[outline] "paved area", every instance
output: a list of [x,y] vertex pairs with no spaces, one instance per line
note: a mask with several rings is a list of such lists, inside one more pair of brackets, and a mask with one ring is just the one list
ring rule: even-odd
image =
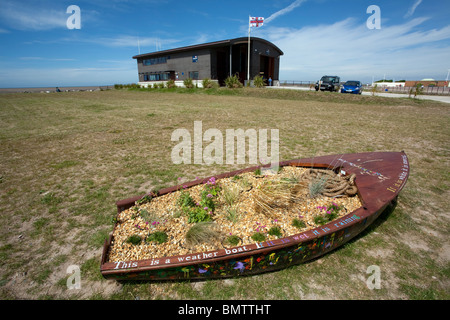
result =
[[[450,96],[429,95],[420,95],[416,98],[420,99],[429,100],[433,100],[442,102],[446,103],[450,103]],[[396,98],[407,98],[409,94],[391,93],[377,93],[374,95],[379,96]],[[364,92],[361,94],[366,95],[370,95],[373,93],[368,92]]]
[[[427,95],[426,95],[420,95],[416,98],[421,99],[428,100],[432,100],[446,103],[450,103],[450,96]],[[409,94],[393,93],[389,93],[381,92],[374,95],[379,96],[394,98],[407,98]],[[307,87],[287,86],[281,86],[277,87],[268,87],[266,88],[286,89],[297,90],[314,91]],[[370,92],[365,92],[363,91],[362,95],[372,95],[372,93]]]

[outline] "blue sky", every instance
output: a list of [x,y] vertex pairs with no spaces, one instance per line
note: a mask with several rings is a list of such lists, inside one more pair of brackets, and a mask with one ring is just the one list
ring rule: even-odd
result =
[[[450,66],[450,0],[355,0],[349,1],[327,0],[279,0],[239,1],[193,0],[189,1],[171,0],[76,0],[64,1],[0,0],[0,87],[79,86],[137,82],[137,65],[132,56],[138,54],[138,38],[141,53],[149,52],[208,42],[247,36],[249,15],[262,17],[266,19],[263,27],[252,28],[252,35],[266,39],[277,45],[285,54],[281,57],[280,80],[316,81],[324,74],[339,74],[343,80],[354,79],[370,83],[372,79],[417,80],[425,78],[445,80]],[[68,29],[66,22],[71,14],[65,12],[70,5],[77,5],[81,11],[81,29]],[[381,29],[369,29],[366,22],[373,15],[366,10],[371,4],[380,7]]]

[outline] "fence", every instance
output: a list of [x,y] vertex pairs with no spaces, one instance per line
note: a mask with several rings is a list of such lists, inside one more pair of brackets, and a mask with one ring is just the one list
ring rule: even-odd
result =
[[312,84],[314,84],[317,82],[315,81],[305,81],[287,80],[280,80],[280,86],[299,86],[308,87]]
[[[427,95],[450,95],[450,87],[427,86],[422,88],[422,94]],[[410,90],[415,90],[415,87],[404,87],[400,86],[396,87],[391,87],[377,86],[377,92],[383,92],[400,93],[409,94]],[[314,85],[317,81],[308,81],[286,80],[280,80],[280,86],[289,86],[306,87],[310,87],[310,85]],[[371,91],[373,87],[370,85],[364,85],[364,90]]]
[[[423,87],[422,90],[421,94],[430,95],[450,95],[450,87],[445,87],[430,86],[426,87]],[[377,88],[377,92],[383,92],[402,93],[409,94],[410,90],[415,91],[415,87],[388,87],[378,86]],[[369,87],[364,87],[368,90],[372,90],[372,86],[367,86]]]

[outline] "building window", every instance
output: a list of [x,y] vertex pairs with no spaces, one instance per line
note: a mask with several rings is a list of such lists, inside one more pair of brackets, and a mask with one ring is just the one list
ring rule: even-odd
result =
[[150,73],[144,74],[144,81],[165,81],[170,80],[170,72],[162,72],[160,73]]
[[190,71],[189,74],[189,78],[194,80],[198,80],[199,78],[199,72],[197,71]]
[[167,57],[156,57],[158,58],[143,59],[143,65],[147,66],[149,65],[153,65],[167,63]]
[[168,73],[161,73],[160,76],[160,80],[165,80],[165,81],[170,79],[170,74]]

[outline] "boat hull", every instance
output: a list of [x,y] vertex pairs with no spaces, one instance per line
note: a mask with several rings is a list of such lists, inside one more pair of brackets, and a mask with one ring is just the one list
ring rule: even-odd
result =
[[[382,212],[395,203],[398,195],[404,186],[409,175],[409,163],[406,155],[402,152],[375,152],[326,156],[280,162],[279,166],[294,166],[324,168],[330,168],[343,171],[347,174],[356,174],[355,182],[363,206],[346,215],[322,226],[294,235],[279,239],[218,250],[184,255],[135,261],[108,262],[107,258],[112,239],[112,235],[105,241],[100,270],[103,276],[108,279],[125,280],[165,280],[226,278],[250,275],[277,270],[305,262],[323,255],[341,246],[359,234],[376,220]],[[143,195],[117,202],[118,213],[132,206]],[[240,173],[253,171],[258,167],[252,167],[215,176],[216,179],[231,177]],[[204,183],[210,177],[183,184],[189,187]],[[160,190],[160,195],[176,191],[178,186]]]

